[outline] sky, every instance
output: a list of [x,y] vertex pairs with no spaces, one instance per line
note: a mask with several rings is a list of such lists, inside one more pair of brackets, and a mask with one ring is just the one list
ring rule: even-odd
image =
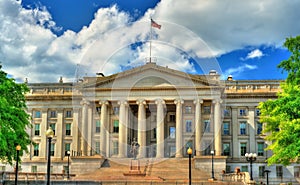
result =
[[[287,60],[291,53],[282,46],[287,37],[294,37],[300,34],[300,27],[298,23],[300,16],[300,1],[296,0],[283,1],[279,0],[253,0],[249,1],[231,0],[187,0],[183,1],[167,0],[162,1],[156,0],[114,0],[0,0],[0,62],[4,71],[18,82],[22,82],[27,78],[29,83],[57,82],[61,76],[65,82],[73,82],[85,76],[95,76],[96,73],[100,72],[107,76],[124,70],[143,65],[150,60],[150,50],[153,63],[193,74],[207,74],[211,70],[216,70],[224,80],[230,74],[237,80],[253,80],[286,79],[286,74],[276,67],[283,60]],[[151,18],[157,23],[161,25],[161,29],[151,27]]]

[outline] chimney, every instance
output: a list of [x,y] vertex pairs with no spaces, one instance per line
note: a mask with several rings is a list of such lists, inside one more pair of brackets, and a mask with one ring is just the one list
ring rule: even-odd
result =
[[233,79],[232,75],[229,75],[227,78],[228,81],[232,81]]
[[62,77],[60,77],[59,82],[59,83],[63,83],[63,81]]
[[217,75],[217,71],[215,70],[210,70],[209,75]]

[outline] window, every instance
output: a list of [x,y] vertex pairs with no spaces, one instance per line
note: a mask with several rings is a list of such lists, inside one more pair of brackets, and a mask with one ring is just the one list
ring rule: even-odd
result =
[[118,141],[114,141],[113,144],[113,153],[114,155],[118,154]]
[[210,132],[210,120],[204,120],[204,132]]
[[51,112],[50,110],[50,118],[56,118],[57,116],[56,111],[52,110]]
[[223,143],[223,155],[226,156],[230,156],[230,143]]
[[50,154],[52,156],[54,156],[55,150],[54,151],[55,147],[55,144],[53,143],[51,143],[51,147]]
[[153,128],[152,131],[152,138],[155,139],[156,139],[156,133],[157,135],[156,128]]
[[39,144],[37,143],[38,144],[34,144],[34,154],[32,155],[36,156],[39,156]]
[[100,133],[101,127],[100,120],[96,120],[96,133]]
[[68,123],[66,125],[66,135],[69,136],[71,135],[71,125],[72,124]]
[[242,109],[238,110],[240,111],[239,115],[242,116],[246,116],[246,109]]
[[278,177],[282,177],[283,175],[283,170],[282,166],[276,166],[276,176]]
[[261,114],[259,109],[255,109],[255,114],[256,116],[260,116],[260,114]]
[[70,148],[71,144],[69,143],[65,143],[65,156],[69,155],[67,153],[67,151],[70,151],[71,146]]
[[258,135],[262,134],[262,130],[263,126],[262,123],[258,122],[257,123],[257,135]]
[[225,172],[227,173],[231,173],[231,166],[227,165],[226,164],[226,168]]
[[96,154],[100,154],[100,142],[96,142],[95,144],[95,148]]
[[246,122],[241,122],[240,125],[240,135],[246,135]]
[[101,113],[101,107],[96,107],[96,111],[97,113]]
[[205,146],[204,155],[211,155],[211,147],[210,142],[205,142]]
[[175,122],[176,120],[176,116],[174,115],[170,115],[169,118],[170,118],[170,122]]
[[55,136],[55,124],[53,123],[51,124],[50,125],[50,126],[52,129]]
[[211,106],[203,106],[203,113],[206,114],[210,114],[211,112]]
[[264,173],[265,174],[264,172],[265,170],[265,166],[259,166],[259,176],[260,178],[264,178],[265,177]]
[[241,172],[248,172],[248,166],[241,166]]
[[186,132],[192,132],[192,121],[190,120],[186,120]]
[[223,114],[225,117],[230,116],[230,110],[228,109],[224,109]]
[[191,114],[192,112],[192,107],[190,106],[185,106],[185,113],[187,114]]
[[67,110],[66,113],[66,118],[72,118],[72,111],[71,110]]
[[113,133],[118,133],[119,131],[119,120],[114,120],[113,125]]
[[41,112],[39,111],[35,111],[34,116],[36,118],[41,118]]
[[0,171],[6,171],[6,166],[0,166]]
[[34,129],[34,134],[35,136],[39,136],[40,134],[40,124],[35,124]]
[[173,139],[175,139],[175,135],[176,131],[175,127],[169,127],[170,138]]
[[36,173],[37,171],[37,166],[31,166],[31,171],[32,173]]
[[68,173],[68,169],[69,171],[68,166],[63,166],[63,169],[65,173]]
[[245,156],[247,150],[246,143],[241,143],[240,146],[240,154],[241,156]]
[[114,115],[119,115],[119,107],[113,107],[113,111]]
[[229,124],[228,122],[224,122],[223,125],[223,135],[230,135],[230,131]]
[[264,156],[264,144],[265,143],[262,142],[258,143],[257,147],[258,145],[258,148],[257,155],[260,156]]

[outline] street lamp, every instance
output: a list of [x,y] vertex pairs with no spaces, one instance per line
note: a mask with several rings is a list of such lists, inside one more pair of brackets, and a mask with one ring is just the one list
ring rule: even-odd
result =
[[191,185],[191,156],[193,152],[190,146],[187,151],[187,153],[189,156],[189,185]]
[[19,151],[21,150],[21,146],[19,145],[17,145],[16,148],[17,155],[16,158],[16,163],[15,178],[15,185],[17,185],[18,177],[18,169],[19,155]]
[[51,141],[54,136],[54,132],[50,126],[46,132],[46,136],[48,140],[48,157],[47,161],[48,159],[47,164],[47,185],[50,185],[50,172],[51,156]]
[[266,170],[263,172],[267,174],[266,175],[267,185],[269,185],[269,176],[268,176],[271,171],[270,170]]
[[256,161],[257,154],[255,153],[249,153],[251,154],[246,153],[245,156],[247,161],[250,162],[250,178],[251,182],[253,179],[252,164],[255,160]]
[[213,181],[215,179],[214,174],[214,152],[215,154],[214,150],[211,151],[212,161],[212,166],[211,177]]
[[70,156],[70,151],[67,151],[68,162],[67,165],[67,178],[69,181],[70,177],[70,172],[69,174],[70,170],[69,160]]

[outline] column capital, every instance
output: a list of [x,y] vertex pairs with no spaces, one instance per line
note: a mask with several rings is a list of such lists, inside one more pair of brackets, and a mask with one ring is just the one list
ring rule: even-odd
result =
[[136,104],[141,105],[146,105],[146,101],[143,99],[139,99],[141,100],[138,100],[137,99]]
[[203,103],[203,99],[197,98],[199,99],[196,99],[192,102],[195,104],[199,104],[197,103],[202,104]]
[[156,99],[155,102],[155,104],[165,104],[165,101],[162,99]]
[[88,100],[84,99],[79,103],[82,105],[89,105],[90,103]]
[[109,104],[108,100],[99,100],[99,104],[102,105],[108,105]]
[[183,104],[184,102],[185,101],[181,99],[178,99],[174,100],[174,103],[177,104]]
[[126,100],[119,100],[118,103],[118,105],[126,105],[124,106],[128,105],[128,101]]
[[223,102],[223,100],[219,98],[217,99],[213,99],[212,102],[214,104],[222,104]]

